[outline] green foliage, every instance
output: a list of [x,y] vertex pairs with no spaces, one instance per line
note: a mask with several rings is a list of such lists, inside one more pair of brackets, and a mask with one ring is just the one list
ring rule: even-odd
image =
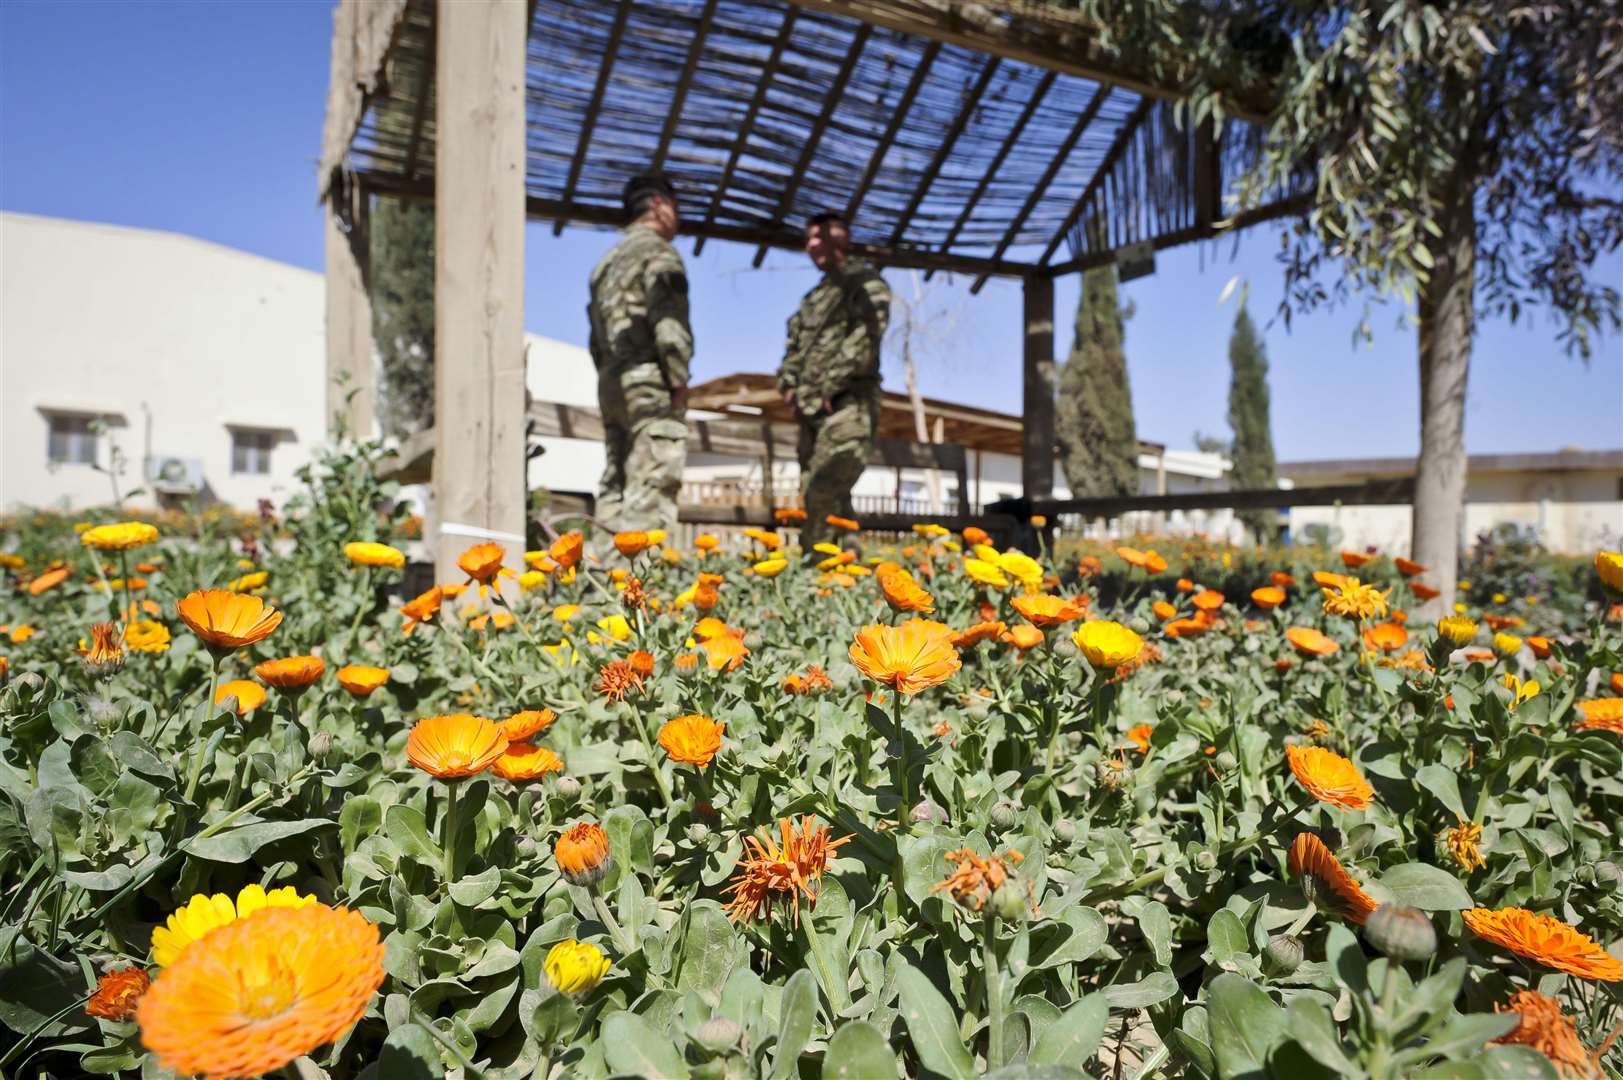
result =
[[[1231,376],[1228,406],[1228,422],[1232,432],[1230,485],[1239,489],[1269,489],[1276,485],[1275,457],[1271,433],[1269,388],[1267,378],[1268,366],[1265,348],[1243,303],[1237,314],[1229,345]],[[1273,539],[1278,530],[1278,512],[1250,511],[1239,515],[1253,535],[1266,542]]]
[[1138,445],[1123,340],[1124,318],[1118,301],[1117,272],[1112,264],[1084,272],[1071,353],[1060,372],[1056,425],[1063,469],[1073,497],[1099,497],[1138,493]]
[[434,207],[430,202],[378,198],[371,213],[372,259],[371,276],[374,338],[381,362],[378,414],[384,433],[399,438],[433,427],[435,395],[435,311]]

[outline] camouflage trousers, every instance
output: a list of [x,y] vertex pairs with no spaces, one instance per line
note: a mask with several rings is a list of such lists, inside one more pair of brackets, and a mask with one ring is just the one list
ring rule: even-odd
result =
[[800,417],[798,451],[803,502],[808,517],[802,529],[802,545],[808,552],[814,544],[831,539],[836,531],[826,523],[827,515],[853,518],[851,491],[867,465],[872,453],[879,406],[878,393],[853,394],[831,413]]
[[616,531],[674,528],[677,516],[677,501],[686,456],[686,425],[676,410],[659,363],[647,362],[611,371],[600,371],[598,388],[601,413],[605,429],[606,465],[600,483],[595,517],[607,527]]

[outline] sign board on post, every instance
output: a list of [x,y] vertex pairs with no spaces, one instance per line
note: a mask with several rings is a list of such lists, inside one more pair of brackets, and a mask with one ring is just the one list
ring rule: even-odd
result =
[[1153,245],[1148,241],[1123,247],[1117,251],[1116,260],[1120,281],[1125,282],[1153,274],[1155,267],[1155,254]]

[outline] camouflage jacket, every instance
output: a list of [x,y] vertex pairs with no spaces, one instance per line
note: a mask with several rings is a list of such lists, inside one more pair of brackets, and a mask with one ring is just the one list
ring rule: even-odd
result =
[[788,322],[785,353],[778,377],[780,388],[795,390],[801,412],[810,416],[820,410],[823,402],[841,393],[879,384],[881,343],[888,323],[891,292],[880,273],[864,260],[852,256],[839,271],[829,272],[805,295],[796,314]]
[[687,281],[683,261],[674,247],[646,225],[631,225],[622,238],[600,261],[590,275],[590,299],[586,309],[591,329],[589,348],[597,369],[615,371],[646,362],[660,362],[668,386],[675,388],[687,385],[693,346],[688,309]]

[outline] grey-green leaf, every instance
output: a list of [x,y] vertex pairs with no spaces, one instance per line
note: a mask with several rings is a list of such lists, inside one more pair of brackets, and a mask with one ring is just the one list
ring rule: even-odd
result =
[[856,1021],[847,1024],[837,1030],[830,1040],[824,1056],[822,1074],[823,1080],[894,1080],[898,1074],[898,1061],[884,1035],[873,1025],[863,1021]]
[[1109,1007],[1103,994],[1095,993],[1086,996],[1066,1010],[1059,1019],[1044,1029],[1031,1050],[1028,1060],[1033,1064],[1080,1064],[1092,1058],[1103,1036],[1109,1015]]
[[903,1018],[916,1053],[924,1067],[953,1080],[969,1080],[974,1074],[973,1060],[959,1037],[957,1022],[946,1000],[925,974],[914,967],[904,964],[898,970],[897,979]]
[[1469,893],[1455,876],[1438,867],[1423,863],[1411,862],[1390,868],[1379,878],[1380,884],[1392,893],[1396,901],[1425,911],[1446,910],[1464,910],[1475,905]]
[[641,1016],[624,1010],[610,1015],[601,1025],[600,1040],[607,1063],[612,1071],[643,1077],[684,1078],[689,1077],[689,1070],[666,1034],[655,1029]]
[[809,970],[802,968],[792,975],[783,989],[777,1045],[770,1075],[775,1080],[782,1080],[796,1074],[798,1059],[811,1035],[815,1023],[817,996],[815,978]]
[[1271,1000],[1266,992],[1245,978],[1232,973],[1222,973],[1214,979],[1208,989],[1208,1020],[1213,1050],[1221,1080],[1264,1076],[1268,1051],[1285,1034],[1286,1016]]

